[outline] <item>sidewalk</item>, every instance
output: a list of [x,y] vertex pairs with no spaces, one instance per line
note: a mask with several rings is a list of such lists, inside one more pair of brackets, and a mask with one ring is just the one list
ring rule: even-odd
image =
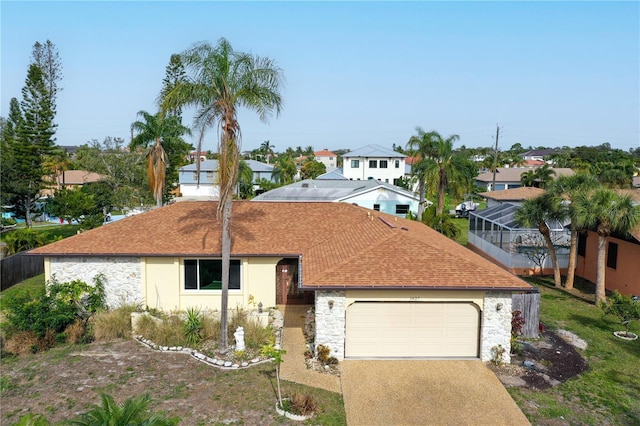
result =
[[283,313],[284,323],[282,345],[286,353],[283,357],[283,362],[280,367],[280,377],[285,380],[327,390],[333,392],[342,393],[340,377],[328,374],[320,373],[306,368],[304,353],[306,346],[305,339],[303,333],[305,315],[310,306],[306,305],[282,305],[278,307]]

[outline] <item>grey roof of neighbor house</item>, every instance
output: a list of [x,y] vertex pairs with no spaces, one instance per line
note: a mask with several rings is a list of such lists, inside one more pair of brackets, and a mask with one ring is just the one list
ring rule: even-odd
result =
[[342,155],[343,158],[358,157],[385,157],[402,158],[406,158],[407,156],[391,149],[383,147],[379,145],[368,145],[349,152]]
[[414,194],[402,188],[383,182],[375,180],[336,180],[308,179],[268,191],[255,197],[252,201],[337,201],[371,191],[377,188],[383,187],[390,191],[396,192],[418,201],[418,197]]
[[342,168],[338,168],[336,169],[331,171],[323,174],[316,177],[316,180],[350,180],[347,178],[342,174],[343,170]]
[[[496,177],[496,182],[520,182],[522,173],[525,173],[530,170],[535,171],[535,168],[497,168]],[[571,176],[576,173],[570,168],[551,168],[554,172],[554,177],[565,176]],[[492,182],[493,178],[493,172],[489,171],[479,174],[476,178],[477,181],[488,182]]]
[[[253,172],[272,172],[274,167],[273,165],[268,164],[253,160],[245,160],[245,162]],[[200,162],[200,172],[213,171],[218,171],[218,161],[214,159],[211,159]],[[181,171],[196,171],[197,163],[192,163],[184,166],[179,169]]]

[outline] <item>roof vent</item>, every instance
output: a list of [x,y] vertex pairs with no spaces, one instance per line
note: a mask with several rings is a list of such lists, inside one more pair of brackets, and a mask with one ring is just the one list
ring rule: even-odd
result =
[[302,186],[302,188],[308,188],[309,186],[309,184],[308,183],[304,183],[300,186]]

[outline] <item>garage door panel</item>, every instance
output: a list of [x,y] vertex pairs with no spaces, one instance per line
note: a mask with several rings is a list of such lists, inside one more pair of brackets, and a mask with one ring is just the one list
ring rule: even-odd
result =
[[472,303],[408,303],[386,302],[381,303],[357,302],[348,308],[345,356],[351,357],[478,357],[479,325],[479,311]]

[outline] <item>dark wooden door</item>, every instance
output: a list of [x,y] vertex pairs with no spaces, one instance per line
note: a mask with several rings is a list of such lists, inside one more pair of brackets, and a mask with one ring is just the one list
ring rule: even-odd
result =
[[298,259],[282,259],[276,266],[276,304],[308,304],[313,303],[313,292],[300,290],[298,286],[299,279],[298,272]]

